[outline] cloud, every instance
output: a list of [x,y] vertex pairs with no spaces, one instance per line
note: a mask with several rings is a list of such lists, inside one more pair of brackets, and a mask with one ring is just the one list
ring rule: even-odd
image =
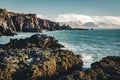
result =
[[60,22],[60,24],[68,24],[73,27],[82,27],[86,26],[86,23],[88,27],[92,24],[93,24],[97,27],[103,28],[101,27],[105,28],[103,27],[108,28],[109,27],[110,28],[115,27],[115,26],[120,28],[120,16],[114,17],[116,16],[92,16],[88,15],[74,14],[59,14],[58,16],[50,18],[50,17],[45,16],[41,15],[36,15],[40,18],[47,19],[57,22]]
[[49,17],[45,16],[41,15],[42,14],[37,14],[37,17],[40,18],[47,19]]
[[53,19],[54,21],[61,22],[66,22],[75,21],[73,22],[80,21],[82,23],[90,22],[94,22],[95,23],[100,22],[111,23],[120,24],[120,17],[110,16],[91,16],[87,15],[75,14],[61,14],[59,15]]
[[59,14],[58,16],[51,18],[50,18],[47,16],[45,16],[38,14],[37,17],[45,19],[49,19],[53,21],[60,22],[72,22],[70,21],[77,22],[85,23],[88,22],[92,22],[96,24],[101,23],[99,22],[104,23],[109,23],[120,24],[120,16],[117,17],[113,16],[95,16],[85,15],[77,14],[73,13],[75,14]]
[[120,28],[120,16],[115,17],[117,16],[92,16],[88,15],[74,14],[59,14],[58,16],[53,18],[52,20],[57,22],[68,24],[73,27],[89,27],[92,25],[90,24],[94,24],[91,26],[95,25],[94,29],[95,28]]
[[92,18],[90,16],[77,14],[62,14],[58,15],[58,16],[54,18],[54,21],[60,22],[64,22],[75,21],[81,21],[82,23],[89,22],[93,22]]

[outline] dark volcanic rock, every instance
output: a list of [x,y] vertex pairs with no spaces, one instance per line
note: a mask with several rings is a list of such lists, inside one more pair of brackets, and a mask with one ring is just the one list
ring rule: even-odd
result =
[[37,47],[45,49],[48,48],[55,48],[53,49],[58,48],[65,47],[63,45],[59,44],[57,40],[53,37],[51,37],[46,35],[34,34],[36,35],[32,35],[31,37],[24,39],[10,39],[10,42],[4,45],[2,45],[1,43],[0,48],[6,49],[15,48],[13,49],[18,48],[24,48]]
[[12,36],[17,35],[15,32],[8,28],[5,29],[3,26],[0,26],[0,36]]
[[110,57],[106,57],[101,60],[101,61],[93,63],[93,64],[90,65],[93,66],[89,69],[84,70],[86,71],[76,71],[74,72],[70,75],[65,76],[60,79],[61,80],[120,80],[120,57],[114,56],[108,56]]
[[24,39],[18,39],[20,40],[15,39],[11,39],[10,42],[4,45],[0,45],[0,79],[3,80],[49,80],[57,79],[60,77],[64,75],[67,75],[76,70],[81,70],[82,65],[83,63],[80,56],[78,55],[74,55],[73,51],[63,50],[60,48],[62,47],[54,37],[52,37],[45,35],[35,34],[28,38]]

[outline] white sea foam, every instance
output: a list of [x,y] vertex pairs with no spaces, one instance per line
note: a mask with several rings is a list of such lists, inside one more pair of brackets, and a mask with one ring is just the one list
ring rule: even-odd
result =
[[83,68],[90,68],[91,67],[91,63],[95,62],[93,60],[93,56],[90,54],[83,53],[81,54],[82,58],[82,59],[84,63],[83,64]]
[[64,43],[61,42],[61,44],[62,44],[66,47],[64,48],[72,51],[76,54],[78,54],[82,56],[82,59],[84,63],[83,66],[83,68],[87,68],[91,67],[91,63],[95,62],[94,61],[93,56],[92,54],[84,53],[79,53],[83,51],[85,52],[86,48],[88,48],[88,46],[84,47],[84,50],[82,46],[82,49],[80,46],[76,46],[72,44]]
[[72,44],[61,42],[59,42],[65,46],[65,49],[71,50],[71,51],[75,52],[79,50],[81,48],[78,46],[76,46]]
[[92,63],[98,61],[104,57],[102,56],[106,56],[101,53],[97,54],[96,55],[96,51],[100,49],[96,47],[95,47],[85,44],[81,44],[78,46],[72,44],[60,42],[62,44],[66,47],[64,48],[72,51],[77,55],[81,55],[82,57],[83,64],[83,68],[90,68]]

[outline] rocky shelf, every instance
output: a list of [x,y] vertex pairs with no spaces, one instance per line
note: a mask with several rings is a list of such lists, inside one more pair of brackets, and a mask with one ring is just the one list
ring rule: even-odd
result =
[[53,37],[42,34],[36,34],[24,39],[11,39],[9,43],[5,44],[0,44],[0,80],[120,80],[120,57],[110,56],[102,59],[101,61],[91,64],[92,67],[83,71],[82,70],[83,60],[82,62],[81,57],[80,55],[76,55],[71,51],[62,49],[63,45],[59,44],[59,42]]

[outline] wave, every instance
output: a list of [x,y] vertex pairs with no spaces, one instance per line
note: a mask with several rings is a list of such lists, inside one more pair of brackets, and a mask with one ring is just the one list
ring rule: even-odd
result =
[[82,59],[84,63],[83,64],[83,68],[90,68],[92,66],[90,64],[94,62],[93,60],[94,60],[92,55],[90,54],[83,53],[81,54],[82,58]]
[[[71,44],[63,42],[59,42],[65,46],[65,50],[66,49],[73,51],[76,55],[81,55],[82,57],[83,63],[84,61],[83,68],[87,68],[91,67],[91,63],[95,62],[94,61],[94,55],[92,54],[86,53],[86,47],[85,46],[82,47]],[[83,48],[84,47],[84,50]],[[83,51],[84,51],[84,52],[83,53]]]
[[102,49],[97,47],[96,45],[96,47],[94,46],[83,43],[79,44],[80,45],[76,44],[79,46],[77,46],[73,44],[63,42],[59,42],[65,46],[64,50],[65,49],[67,49],[72,51],[77,55],[81,55],[83,63],[83,68],[90,68],[91,67],[91,63],[101,60],[102,58],[108,56],[108,54],[105,54],[101,52],[102,50]]

